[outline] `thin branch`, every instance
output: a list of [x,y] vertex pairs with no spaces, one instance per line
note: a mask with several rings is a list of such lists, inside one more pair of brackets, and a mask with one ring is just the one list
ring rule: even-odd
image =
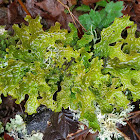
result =
[[[56,0],[65,7],[69,12],[73,20],[73,21],[77,28],[78,29],[77,25],[75,21],[76,20],[83,29],[87,32],[87,31],[79,21],[73,14],[70,10],[68,6],[64,4],[59,0]],[[74,21],[74,19],[75,19],[75,20]],[[80,31],[79,30],[79,32],[80,32]]]
[[140,114],[140,110],[136,111],[129,113],[130,114]]
[[121,134],[125,139],[126,140],[131,140],[127,135],[120,130],[121,129],[116,128]]
[[23,9],[27,14],[28,15],[30,15],[32,17],[30,13],[29,12],[26,7],[21,0],[17,0]]
[[71,16],[73,21],[77,28],[80,33],[81,33],[77,25],[71,12],[69,8],[68,9],[68,10]]
[[128,121],[126,121],[129,126],[131,129],[135,134],[138,138],[140,140],[140,137],[136,130],[134,129],[133,124]]
[[137,111],[129,113],[129,115],[132,115],[126,119],[124,120],[129,120],[130,119],[138,116],[139,114],[140,116],[140,111]]
[[71,14],[74,18],[85,31],[87,32],[87,31],[79,21],[73,14],[71,11]]
[[73,139],[82,135],[88,132],[89,131],[88,127],[87,129],[81,131],[74,134],[74,135],[67,137],[67,140],[73,140]]
[[125,122],[125,120],[129,120],[133,118],[138,116],[140,114],[133,114],[135,115],[131,116],[124,120]]

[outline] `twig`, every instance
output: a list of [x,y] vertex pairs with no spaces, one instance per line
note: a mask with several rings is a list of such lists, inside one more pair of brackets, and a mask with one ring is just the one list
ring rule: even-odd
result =
[[140,136],[139,135],[136,131],[133,126],[133,124],[126,120],[127,123],[131,129],[135,134],[138,138],[140,140]]
[[74,134],[73,136],[69,137],[67,137],[67,140],[71,140],[84,134],[88,132],[90,130],[88,128],[84,130]]
[[140,110],[136,111],[129,113],[130,114],[140,114]]
[[79,21],[73,14],[70,10],[71,14],[74,18],[85,31],[87,32],[87,31]]
[[[73,21],[77,28],[79,32],[80,32],[75,21],[76,20],[83,29],[87,32],[87,31],[83,26],[73,14],[70,10],[68,6],[64,4],[59,0],[56,0],[65,7],[69,12],[73,20]],[[75,20],[74,21],[74,19],[75,19]]]
[[81,33],[74,19],[73,15],[68,7],[68,10],[71,16],[73,21],[77,28],[80,33]]
[[30,15],[32,17],[30,13],[29,12],[26,7],[21,0],[17,0],[23,9],[27,14],[28,15]]
[[140,115],[140,111],[134,111],[136,112],[132,112],[128,114],[133,116],[128,117],[127,120],[132,119],[130,118],[138,117],[136,116]]
[[126,140],[131,140],[127,135],[117,128],[116,128],[121,134],[125,139]]
[[[135,114],[135,115],[128,117],[127,120],[131,120],[130,119],[138,116],[140,114]],[[125,118],[124,122],[126,120]]]

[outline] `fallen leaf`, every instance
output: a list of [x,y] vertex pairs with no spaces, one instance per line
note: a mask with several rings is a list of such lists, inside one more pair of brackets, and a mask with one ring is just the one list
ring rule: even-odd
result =
[[101,0],[82,0],[83,4],[88,5],[93,4]]
[[[55,0],[44,0],[44,1],[36,3],[36,7],[37,6],[45,11],[46,11],[51,15],[54,17],[55,17],[61,14],[64,10],[64,6],[62,4]],[[64,4],[66,4],[66,2],[64,1],[61,2]]]
[[14,138],[10,136],[6,133],[4,133],[4,140],[14,140]]
[[71,111],[67,110],[63,110],[63,111],[58,113],[58,112],[53,114],[51,118],[51,125],[52,126],[48,127],[47,128],[44,135],[43,140],[57,140],[59,139],[64,140],[66,139],[68,134],[71,133],[73,133],[77,131],[78,127],[78,121],[74,120],[73,121],[73,116]]

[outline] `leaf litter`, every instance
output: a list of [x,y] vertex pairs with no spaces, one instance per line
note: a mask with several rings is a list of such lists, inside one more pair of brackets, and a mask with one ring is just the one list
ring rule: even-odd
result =
[[[39,14],[43,18],[42,22],[44,26],[45,30],[49,28],[57,21],[61,23],[63,28],[69,29],[68,27],[68,23],[73,21],[70,15],[65,13],[65,9],[58,1],[54,0],[50,1],[51,0],[40,0],[42,1],[36,0],[37,1],[32,0],[28,0],[24,3],[28,10],[34,18]],[[55,114],[52,120],[51,125],[46,130],[45,134],[47,134],[49,131],[51,136],[52,132],[57,133],[58,137],[60,137],[66,139],[69,133],[73,133],[73,135],[77,135],[79,132],[77,131],[78,127],[78,122],[71,119],[72,116],[67,112],[69,111],[62,111],[62,112]],[[23,22],[26,23],[24,19],[26,15],[25,11],[22,8],[16,1],[0,1],[0,24],[2,25],[6,25],[9,30],[13,24],[19,24]],[[136,133],[140,133],[140,120],[140,116],[139,109],[136,110],[139,112],[132,112],[132,116],[129,120],[127,126],[123,127],[118,125],[118,129],[128,137],[128,138],[136,140],[140,138],[139,137]],[[140,31],[140,1],[138,0],[133,1],[129,0],[129,1],[125,0],[127,1],[124,1],[124,5],[123,14],[127,15],[127,14],[131,16],[131,20],[132,20],[138,25],[136,30]],[[5,104],[7,99],[8,103],[10,98],[10,103],[8,107],[2,104],[0,106],[0,110],[4,110],[5,107],[7,112],[3,112],[6,117],[7,118],[1,118],[1,120],[4,124],[19,111],[22,113],[21,108],[17,107],[14,104],[14,100],[11,100],[10,97],[6,97],[8,98],[3,98]],[[88,5],[92,7],[99,0],[79,0],[77,4],[77,0],[63,0],[62,2],[70,7],[74,5],[83,4]],[[85,126],[85,128],[84,132],[80,131],[81,135],[79,137],[75,136],[74,140],[84,140],[82,139],[88,140],[82,135],[86,135],[87,138],[91,134],[87,128]],[[73,10],[73,14],[78,18],[82,13],[77,12],[74,8]],[[76,126],[74,131],[70,126],[73,122],[73,126]],[[45,136],[44,134],[44,138],[45,140]],[[135,128],[136,132],[134,130]],[[91,138],[88,139],[91,140]],[[17,110],[15,109],[18,108]],[[68,122],[70,123],[65,123]]]

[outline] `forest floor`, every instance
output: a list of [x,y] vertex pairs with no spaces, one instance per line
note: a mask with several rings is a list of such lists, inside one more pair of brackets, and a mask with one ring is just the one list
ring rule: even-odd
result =
[[[72,11],[73,15],[77,18],[85,12],[81,11],[77,11],[76,8],[82,4],[88,5],[93,10],[99,0],[62,0],[63,6],[61,3],[56,0],[22,0],[25,6],[25,10],[16,0],[0,0],[0,25],[5,25],[5,28],[13,33],[12,25],[15,24],[27,23],[24,19],[28,12],[34,19],[39,14],[42,18],[41,22],[44,30],[50,29],[49,28],[54,25],[57,20],[62,26],[60,27],[65,29],[70,30],[68,26],[68,22],[74,22],[66,7],[64,5],[66,5],[69,7],[73,7]],[[11,96],[6,97],[2,96],[2,104],[0,104],[0,120],[5,126],[8,121],[9,123],[10,118],[14,118],[17,113],[23,116],[26,115],[27,129],[29,134],[33,130],[37,131],[38,130],[42,132],[49,136],[49,130],[46,131],[46,127],[49,127],[48,121],[51,121],[52,124],[57,124],[58,118],[59,120],[59,115],[55,113],[53,121],[49,119],[53,113],[52,111],[43,106],[39,107],[37,113],[30,116],[24,112],[24,107],[26,100],[22,101],[19,105],[15,104],[15,100],[10,97]],[[124,126],[117,124],[118,130],[125,139],[132,140],[140,140],[140,110],[139,106],[140,104],[140,100],[136,102],[132,102],[132,105],[136,105],[134,109],[131,113],[131,117],[126,120],[127,124],[128,125]],[[122,12],[125,15],[129,15],[131,20],[137,24],[137,31],[140,31],[140,0],[124,0],[124,8]],[[67,140],[95,140],[98,133],[97,131],[95,134],[90,133],[88,128],[85,126],[84,130],[80,130],[77,126],[78,122],[74,121],[70,118],[71,127],[75,128],[72,133],[67,136]],[[64,126],[67,121],[66,116],[73,113],[68,110],[64,110],[61,112],[64,117],[64,121],[60,124]],[[4,135],[5,140],[12,140],[6,132],[0,135]],[[54,130],[55,132],[62,127],[59,124],[54,127],[58,128]],[[77,23],[77,28],[82,32],[81,26]],[[61,133],[67,133],[72,131],[65,128],[65,132]],[[49,140],[54,140],[53,134],[49,138]],[[62,135],[54,132],[54,135],[58,135]],[[99,7],[97,10],[101,10]],[[115,2],[118,0],[114,0]]]

